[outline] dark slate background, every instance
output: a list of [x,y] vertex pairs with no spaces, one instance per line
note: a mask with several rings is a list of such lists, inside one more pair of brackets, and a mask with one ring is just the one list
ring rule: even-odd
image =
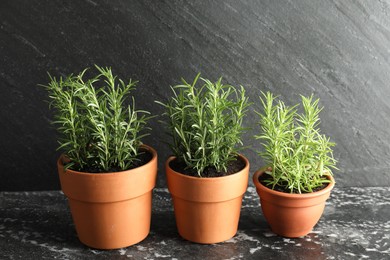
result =
[[[390,4],[377,1],[272,1],[124,1],[64,1],[54,0],[30,1],[2,0],[0,4],[0,139],[0,190],[48,190],[60,188],[55,163],[59,154],[56,150],[56,133],[50,125],[51,113],[48,109],[46,92],[36,85],[48,83],[47,71],[56,76],[76,73],[95,64],[112,67],[114,72],[124,79],[132,78],[140,81],[135,95],[138,107],[159,114],[163,111],[153,100],[163,100],[169,96],[169,86],[178,83],[181,77],[191,80],[198,72],[214,81],[222,75],[226,83],[245,86],[253,104],[245,125],[254,127],[245,137],[245,142],[253,146],[244,152],[251,162],[251,173],[263,164],[256,154],[261,145],[248,139],[258,131],[254,110],[259,110],[258,97],[261,90],[269,90],[280,95],[289,105],[298,102],[300,94],[307,95],[314,93],[325,108],[322,114],[322,131],[338,144],[334,151],[340,170],[336,174],[337,186],[373,186],[390,185],[390,14]],[[170,151],[162,141],[168,141],[156,119],[151,124],[153,134],[144,141],[158,150],[160,160],[159,187],[166,185],[162,166]]]

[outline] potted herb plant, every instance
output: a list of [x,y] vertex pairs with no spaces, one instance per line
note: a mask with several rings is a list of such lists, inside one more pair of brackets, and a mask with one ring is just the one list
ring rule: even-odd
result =
[[254,174],[253,180],[260,198],[262,211],[273,232],[279,235],[287,237],[299,237],[308,234],[319,220],[324,210],[325,204],[335,183],[332,172],[335,167],[336,161],[333,157],[332,148],[335,144],[327,137],[320,133],[319,125],[320,121],[319,114],[322,109],[318,105],[319,99],[314,100],[313,96],[307,97],[302,96],[303,113],[298,113],[297,105],[292,107],[287,106],[280,100],[276,101],[272,93],[262,93],[260,99],[264,109],[263,113],[258,113],[260,119],[261,133],[255,137],[261,140],[265,151],[260,153],[268,165]]
[[134,98],[129,100],[129,94],[135,88],[136,82],[130,80],[127,84],[113,75],[111,69],[95,66],[99,74],[89,79],[85,79],[86,70],[75,76],[71,75],[58,80],[50,76],[50,83],[45,87],[49,93],[51,107],[55,109],[55,118],[54,122],[60,135],[59,148],[63,153],[57,162],[62,191],[67,196],[75,227],[80,241],[90,247],[101,249],[109,249],[125,247],[139,242],[147,236],[150,229],[152,190],[155,185],[157,173],[157,154],[154,149],[141,143],[141,139],[146,134],[141,133],[150,117],[148,112],[135,109]]
[[[157,102],[165,107],[168,118],[168,128],[173,140],[171,147],[174,155],[166,161],[166,171],[168,188],[172,196],[177,227],[180,235],[187,240],[204,244],[221,242],[229,239],[236,234],[238,225],[243,195],[246,191],[248,182],[249,162],[244,156],[239,154],[238,145],[242,145],[241,135],[245,129],[241,126],[249,103],[244,88],[237,89],[230,85],[222,84],[221,78],[215,83],[202,78],[199,73],[191,84],[182,79],[183,84],[172,87],[173,97],[166,103]],[[200,86],[196,85],[201,82]]]

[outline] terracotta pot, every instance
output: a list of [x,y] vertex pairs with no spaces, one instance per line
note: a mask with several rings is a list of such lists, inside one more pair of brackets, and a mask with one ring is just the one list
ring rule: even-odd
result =
[[244,157],[240,155],[240,159],[244,161],[246,165],[244,169],[232,175],[222,177],[206,178],[193,177],[182,174],[173,170],[169,165],[171,161],[177,159],[171,156],[166,163],[167,185],[172,197],[174,208],[177,228],[180,235],[185,239],[190,241],[204,244],[208,244],[220,242],[230,239],[236,234],[239,220],[242,200],[243,196],[246,191],[248,183],[249,161]]
[[279,192],[266,187],[259,181],[259,177],[264,174],[264,170],[258,170],[253,176],[253,181],[256,187],[257,192],[260,197],[261,207],[264,215],[273,232],[279,235],[292,238],[304,236],[310,232],[319,220],[324,210],[325,202],[330,197],[330,192],[333,188],[335,183],[333,177],[329,176],[330,182],[326,188],[316,192],[301,194],[295,194]]
[[70,170],[64,171],[63,162],[63,155],[58,161],[58,170],[63,193],[67,196],[71,212],[78,236],[81,242],[90,247],[101,249],[112,249],[126,247],[139,242],[146,238],[150,230],[152,194],[152,190],[155,186],[157,174],[157,154],[155,150],[149,146],[143,145],[143,148],[153,155],[152,159],[146,164],[137,168],[120,172],[104,173],[87,173]]

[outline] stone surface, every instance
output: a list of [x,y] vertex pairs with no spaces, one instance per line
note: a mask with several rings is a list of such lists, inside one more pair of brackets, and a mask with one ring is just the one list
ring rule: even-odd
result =
[[58,191],[44,192],[0,192],[0,259],[125,259],[129,258],[140,259],[326,259],[390,259],[390,200],[388,196],[390,188],[378,187],[369,187],[335,188],[328,201],[322,218],[311,233],[302,238],[290,239],[279,237],[270,231],[261,212],[257,195],[254,188],[250,187],[244,197],[238,232],[235,237],[225,242],[211,245],[201,245],[189,242],[180,238],[176,230],[174,215],[169,194],[166,189],[155,189],[154,194],[151,233],[145,240],[135,245],[118,250],[102,251],[88,248],[78,241],[64,195]]
[[[252,172],[264,163],[255,155],[260,145],[249,138],[258,131],[254,110],[259,110],[258,98],[259,92],[269,90],[280,95],[289,105],[298,102],[300,94],[308,95],[313,92],[325,108],[322,114],[322,130],[337,144],[334,155],[339,161],[340,174],[335,175],[340,186],[390,186],[390,102],[390,63],[390,5],[385,1],[343,0],[309,1],[233,1],[96,1],[92,0],[76,1],[44,0],[39,1],[5,0],[0,2],[0,159],[0,190],[41,190],[60,189],[54,164],[60,152],[55,152],[57,135],[49,124],[51,115],[45,102],[46,92],[36,85],[48,83],[47,71],[56,76],[76,73],[95,64],[112,67],[114,72],[122,78],[132,78],[140,81],[135,95],[138,107],[161,115],[161,108],[153,100],[163,100],[170,95],[169,86],[179,82],[180,76],[190,80],[199,72],[213,81],[222,75],[227,83],[245,86],[253,104],[245,124],[254,128],[243,139],[253,147],[244,151],[252,165]],[[170,152],[164,142],[168,139],[161,129],[161,125],[156,118],[151,124],[153,134],[144,140],[159,151],[161,169]],[[164,174],[160,174],[159,186],[166,184]]]

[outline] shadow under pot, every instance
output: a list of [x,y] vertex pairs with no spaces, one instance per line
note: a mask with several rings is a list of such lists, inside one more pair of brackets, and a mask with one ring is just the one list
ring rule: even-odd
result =
[[100,249],[113,249],[125,247],[135,244],[146,238],[150,230],[152,198],[152,191],[155,186],[157,174],[157,154],[155,150],[148,146],[144,145],[140,147],[152,155],[152,159],[146,164],[136,168],[119,172],[103,173],[89,173],[74,171],[69,169],[65,170],[63,164],[65,157],[61,156],[57,162],[62,191],[67,196],[72,216],[75,226],[77,234],[81,242],[90,247]]
[[272,231],[277,234],[284,237],[294,238],[304,236],[309,233],[317,223],[322,215],[324,210],[326,200],[328,199],[335,183],[332,176],[327,176],[331,182],[322,190],[310,193],[298,194],[286,193],[273,190],[262,184],[259,180],[260,176],[264,175],[266,170],[258,170],[253,176],[253,181],[256,187],[257,192],[260,198],[261,207],[264,215]]
[[222,242],[232,238],[237,232],[243,195],[246,191],[248,183],[249,163],[247,159],[240,155],[239,159],[245,162],[245,167],[238,172],[227,176],[206,178],[194,177],[190,176],[174,171],[170,166],[170,162],[176,159],[176,157],[170,157],[166,163],[166,171],[168,188],[172,197],[177,228],[180,235],[185,239],[196,243],[207,244]]

